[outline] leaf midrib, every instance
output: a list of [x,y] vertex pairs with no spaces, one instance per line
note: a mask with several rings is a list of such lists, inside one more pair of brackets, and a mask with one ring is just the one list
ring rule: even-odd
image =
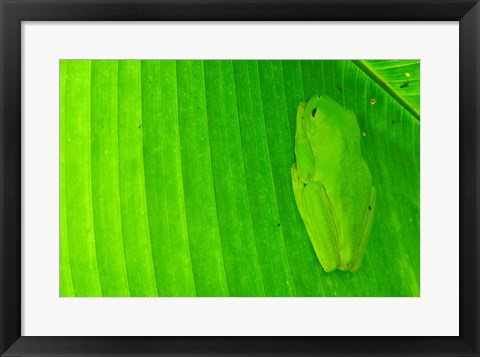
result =
[[364,60],[352,60],[352,62],[368,75],[372,79],[381,87],[388,93],[403,107],[409,112],[420,122],[420,114],[418,110],[417,110],[396,91],[390,84],[383,80],[377,71]]

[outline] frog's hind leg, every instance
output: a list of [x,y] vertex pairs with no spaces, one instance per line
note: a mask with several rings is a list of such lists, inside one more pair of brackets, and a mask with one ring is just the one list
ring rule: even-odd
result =
[[321,264],[326,272],[330,272],[336,270],[340,263],[340,259],[338,241],[338,232],[333,213],[333,208],[330,203],[328,196],[323,186],[319,183],[311,182],[306,185],[302,193],[302,199],[304,212],[308,212],[303,219],[316,254]]
[[368,205],[366,209],[361,231],[362,233],[358,246],[356,250],[357,254],[352,263],[350,270],[354,272],[358,271],[361,266],[368,241],[371,229],[374,214],[376,197],[376,188],[372,187],[370,199]]

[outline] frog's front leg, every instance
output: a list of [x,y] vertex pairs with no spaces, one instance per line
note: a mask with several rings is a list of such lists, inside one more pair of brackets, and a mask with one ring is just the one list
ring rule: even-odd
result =
[[340,264],[340,250],[338,239],[338,231],[334,216],[334,211],[324,187],[319,182],[310,182],[304,188],[301,197],[302,206],[304,212],[302,216],[309,236],[317,256],[321,264],[326,272],[330,272],[336,270]]
[[368,206],[365,210],[365,215],[360,233],[360,239],[359,244],[356,250],[357,254],[353,261],[351,268],[351,271],[354,272],[358,271],[361,266],[366,248],[371,229],[376,203],[376,190],[373,186],[372,188],[369,201]]
[[297,111],[296,124],[295,147],[295,153],[298,173],[301,178],[305,182],[313,176],[315,168],[315,160],[310,143],[305,132],[304,124],[304,120],[309,120],[304,118],[305,110],[307,103],[301,102],[298,106]]
[[302,202],[302,193],[304,189],[305,185],[305,183],[304,183],[299,175],[297,168],[297,164],[295,163],[294,163],[291,169],[292,183],[293,190],[296,203],[302,219],[304,219],[304,210]]

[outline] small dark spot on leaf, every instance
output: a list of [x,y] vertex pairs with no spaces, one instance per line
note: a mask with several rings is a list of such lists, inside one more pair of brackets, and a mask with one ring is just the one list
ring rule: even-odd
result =
[[279,223],[277,225],[279,228],[281,224]]
[[320,95],[319,93],[318,98],[321,98],[321,94]]
[[400,88],[404,88],[408,86],[409,85],[409,81],[408,80],[400,86]]
[[141,128],[141,125],[139,125],[138,128]]
[[201,107],[197,107],[197,110],[201,109],[199,108]]
[[397,123],[393,120],[390,122],[393,124]]
[[372,209],[371,206],[369,204],[368,208],[371,212]]
[[312,117],[315,117],[317,109],[318,108],[314,108],[312,111]]

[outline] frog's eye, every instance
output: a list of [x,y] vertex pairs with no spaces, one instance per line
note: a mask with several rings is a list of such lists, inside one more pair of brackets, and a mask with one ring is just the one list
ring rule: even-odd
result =
[[312,117],[314,118],[316,114],[317,110],[317,108],[314,108],[312,111]]

